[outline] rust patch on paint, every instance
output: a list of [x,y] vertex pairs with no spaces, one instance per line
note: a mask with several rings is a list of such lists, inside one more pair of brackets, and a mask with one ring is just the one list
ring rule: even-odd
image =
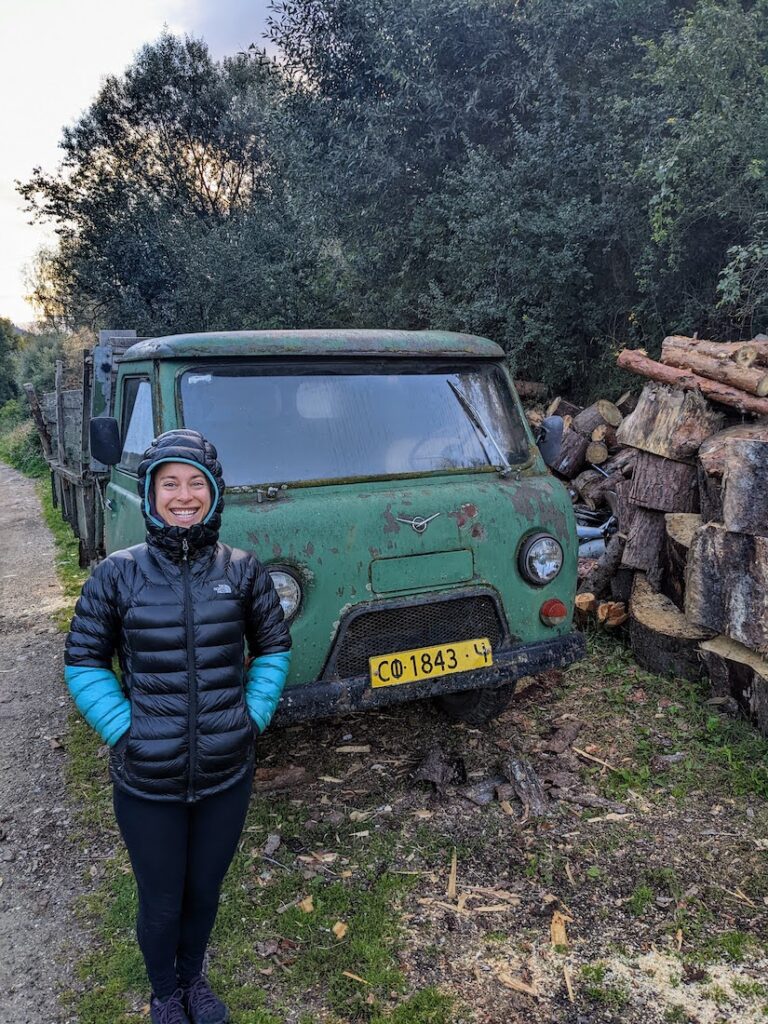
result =
[[398,533],[400,530],[400,526],[392,512],[391,505],[388,504],[383,514],[385,521],[384,532],[385,534],[392,533]]
[[452,511],[448,513],[449,517],[455,518],[459,528],[463,527],[468,521],[478,515],[478,509],[476,505],[472,503],[465,503],[457,510]]
[[304,549],[305,554],[310,558],[314,553],[314,546],[312,542],[308,542]]
[[484,540],[486,535],[485,530],[482,524],[475,524],[472,528],[470,532],[472,538],[480,540]]
[[274,557],[279,557],[282,553],[282,547],[277,543],[272,544],[272,550]]

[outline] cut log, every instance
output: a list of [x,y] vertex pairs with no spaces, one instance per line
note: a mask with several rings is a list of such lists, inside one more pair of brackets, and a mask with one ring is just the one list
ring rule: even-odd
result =
[[610,539],[603,554],[592,571],[586,576],[579,586],[578,591],[579,595],[590,594],[598,598],[608,589],[611,580],[620,565],[625,544],[625,538],[617,532]]
[[662,551],[662,568],[660,589],[679,609],[684,610],[685,576],[688,553],[695,531],[703,524],[700,514],[673,513],[665,515],[665,541]]
[[624,417],[628,416],[636,407],[638,400],[638,395],[634,392],[626,391],[614,402],[615,406]]
[[716,697],[733,697],[745,713],[763,734],[768,736],[768,661],[744,646],[724,636],[719,636],[700,644],[700,654],[711,681],[712,695]]
[[625,349],[617,357],[617,366],[661,383],[691,391],[699,391],[709,399],[736,409],[743,413],[748,413],[758,416],[768,416],[768,399],[754,396],[725,384],[702,377],[688,370],[677,369],[655,361],[639,351]]
[[585,453],[585,460],[592,465],[601,465],[609,460],[609,452],[607,444],[603,441],[590,441],[587,446]]
[[569,416],[572,418],[578,415],[581,411],[581,407],[570,402],[558,396],[551,402],[546,411],[547,416],[557,415],[563,417]]
[[689,679],[699,679],[703,673],[698,653],[699,643],[708,637],[707,632],[693,626],[668,598],[654,591],[642,573],[636,573],[630,604],[630,641],[636,659],[641,666],[656,674],[678,676]]
[[680,461],[692,460],[704,440],[722,427],[724,420],[723,414],[716,410],[699,394],[693,391],[685,391],[656,384],[647,384],[643,391],[635,411],[623,421],[617,432],[617,440],[621,443],[653,454]]
[[720,431],[706,439],[699,448],[698,459],[707,474],[722,477],[725,470],[730,444],[732,440],[743,439],[768,440],[768,421],[744,423],[732,426]]
[[606,424],[615,428],[622,422],[622,415],[614,404],[604,399],[600,399],[574,417],[573,422],[573,428],[590,437],[593,430],[602,424]]
[[549,391],[548,387],[545,383],[516,379],[515,378],[514,383],[516,391],[521,399],[541,400],[545,399]]
[[615,628],[625,623],[629,617],[626,606],[623,602],[609,601],[605,601],[600,603],[597,609],[597,622],[607,628]]
[[726,384],[762,398],[768,394],[768,372],[763,368],[741,365],[729,359],[721,359],[701,353],[698,348],[684,350],[676,347],[668,347],[662,350],[662,360],[664,364],[682,369],[688,369],[703,377]]
[[731,440],[723,480],[723,522],[726,529],[733,532],[768,537],[768,440]]
[[637,505],[663,512],[698,512],[698,495],[697,472],[695,465],[676,461],[646,452],[641,450],[635,463],[629,499]]
[[768,538],[729,532],[720,524],[708,523],[696,531],[689,552],[687,564],[685,598],[686,615],[692,624],[729,637],[762,654],[768,653]]
[[[626,479],[625,471],[631,471],[631,464],[609,470],[615,464],[613,460],[608,460],[600,466],[604,473],[594,469],[585,470],[573,482],[583,503],[593,510],[611,503],[610,496],[612,492],[615,496],[618,485]],[[637,455],[632,449],[623,449]]]
[[604,442],[607,446],[610,452],[614,452],[617,450],[616,429],[608,424],[601,424],[593,430],[590,436],[593,442]]
[[557,473],[567,479],[572,479],[578,475],[584,465],[586,452],[589,442],[588,438],[572,429],[564,432],[560,451],[556,460],[551,468]]
[[625,567],[644,571],[651,575],[652,580],[656,578],[660,567],[661,552],[665,536],[664,513],[635,506],[633,512],[621,563]]
[[715,359],[722,362],[728,361],[745,368],[750,367],[755,363],[758,355],[758,347],[752,342],[725,343],[700,339],[695,339],[682,336],[671,336],[664,339],[662,346],[662,361],[667,362],[665,355],[674,348],[679,352],[692,352]]

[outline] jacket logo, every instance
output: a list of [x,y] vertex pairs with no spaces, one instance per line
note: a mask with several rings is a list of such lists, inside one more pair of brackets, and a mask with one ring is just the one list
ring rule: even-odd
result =
[[221,583],[214,585],[213,589],[216,593],[221,594],[228,594],[232,593],[232,589],[228,584],[224,583]]

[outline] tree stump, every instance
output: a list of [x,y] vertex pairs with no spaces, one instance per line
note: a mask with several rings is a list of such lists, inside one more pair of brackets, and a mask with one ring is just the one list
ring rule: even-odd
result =
[[754,723],[763,735],[768,736],[768,661],[742,645],[724,636],[718,636],[700,644],[700,654],[710,678],[713,696],[733,697],[745,713]]
[[665,512],[697,512],[699,507],[697,473],[697,466],[641,451],[635,462],[630,493],[630,500],[643,507]]
[[644,388],[636,409],[622,422],[617,431],[617,439],[619,443],[670,459],[681,461],[692,460],[704,440],[723,426],[724,418],[698,393],[651,383]]
[[728,531],[768,537],[768,440],[731,440],[723,480],[722,521]]
[[652,672],[662,675],[672,675],[695,680],[702,676],[702,668],[698,652],[700,642],[708,636],[707,632],[692,625],[685,616],[667,597],[654,591],[642,573],[636,573],[630,603],[630,641],[636,659],[641,666]]
[[720,524],[708,523],[695,532],[689,551],[686,576],[685,614],[693,624],[717,634],[724,634],[760,654],[768,654],[768,538],[729,532]]

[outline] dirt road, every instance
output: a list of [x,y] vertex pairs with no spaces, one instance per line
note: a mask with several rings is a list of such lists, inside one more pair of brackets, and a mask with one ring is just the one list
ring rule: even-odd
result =
[[43,521],[33,482],[0,463],[0,741],[0,1007],[0,1024],[59,1024],[76,1019],[57,1009],[57,992],[70,981],[65,947],[78,939],[78,927],[71,907],[87,867],[87,854],[73,846],[63,775],[64,759],[58,738],[64,735],[68,704],[62,679],[63,635],[57,631],[52,615],[64,604],[54,567],[54,542]]

